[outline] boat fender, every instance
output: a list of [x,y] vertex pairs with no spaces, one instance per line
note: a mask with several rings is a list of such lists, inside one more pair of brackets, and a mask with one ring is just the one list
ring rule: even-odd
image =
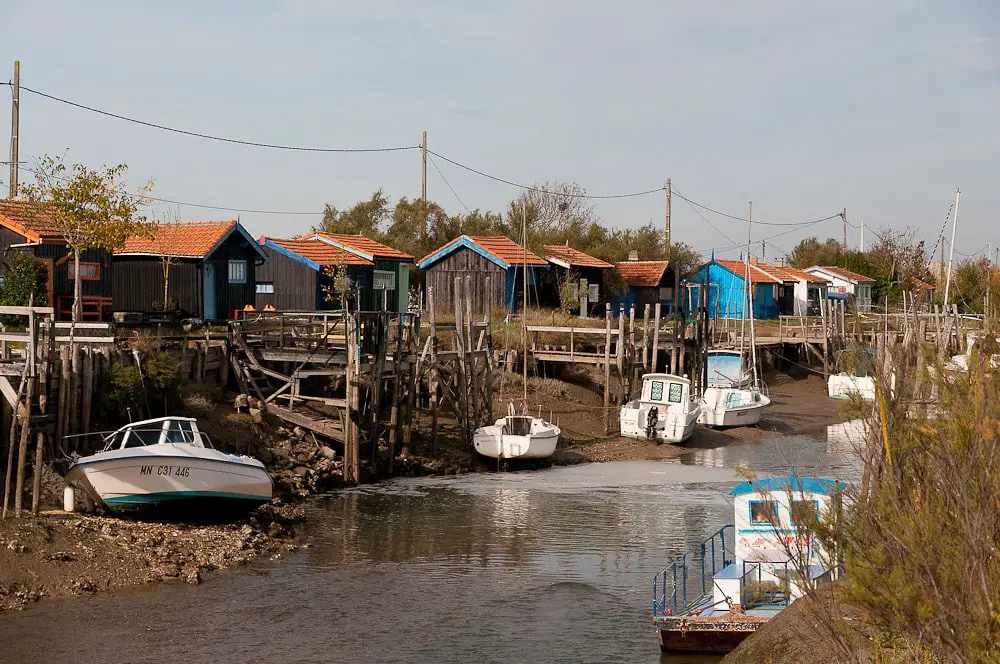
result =
[[75,512],[75,489],[71,486],[67,486],[64,488],[63,501],[63,508],[65,512]]
[[652,439],[656,437],[656,424],[659,418],[658,407],[654,406],[649,409],[646,418],[646,438]]

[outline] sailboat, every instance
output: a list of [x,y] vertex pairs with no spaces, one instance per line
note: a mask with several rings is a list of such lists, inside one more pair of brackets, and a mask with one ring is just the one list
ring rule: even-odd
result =
[[497,420],[494,424],[477,428],[473,435],[473,447],[477,453],[488,458],[501,459],[543,459],[552,456],[556,449],[561,431],[558,426],[539,417],[530,416],[527,412],[527,332],[526,328],[528,275],[527,270],[527,258],[526,209],[522,207],[523,291],[522,339],[523,357],[523,392],[522,413],[517,413],[513,402],[508,404],[508,415]]
[[[749,257],[751,242],[749,229],[746,258],[741,343],[741,351],[709,351],[707,359],[709,376],[701,399],[701,406],[698,423],[713,428],[741,426],[752,426],[759,423],[763,409],[770,404],[770,398],[762,392],[757,366],[751,275]],[[744,363],[744,346],[746,327],[749,322],[750,371],[748,377]],[[752,208],[747,222],[752,229]]]

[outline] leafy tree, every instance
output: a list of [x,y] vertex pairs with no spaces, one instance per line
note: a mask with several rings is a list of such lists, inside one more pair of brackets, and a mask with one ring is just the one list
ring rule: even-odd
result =
[[695,273],[704,261],[702,256],[692,247],[685,243],[672,243],[668,255],[668,259],[676,272],[683,278],[688,277]]
[[816,237],[809,237],[799,242],[788,256],[789,265],[799,268],[807,268],[815,265],[838,266],[842,265],[843,251],[841,244],[831,237],[822,242]]
[[23,194],[31,201],[45,206],[53,224],[71,250],[75,267],[73,321],[80,319],[81,276],[79,265],[81,253],[89,249],[103,249],[110,252],[121,248],[129,236],[151,236],[155,231],[155,225],[146,221],[146,217],[138,213],[140,207],[148,203],[147,195],[152,187],[152,181],[142,186],[136,196],[126,191],[124,181],[127,171],[125,163],[93,170],[79,163],[68,167],[60,159],[46,156],[40,162],[36,170],[36,183],[23,186]]
[[[3,279],[0,283],[0,305],[9,306],[26,306],[32,302],[37,306],[45,306],[47,302],[47,271],[43,264],[29,253],[18,251],[12,251],[6,259]],[[22,317],[16,317],[19,321]]]
[[900,230],[884,228],[875,234],[876,240],[865,254],[865,260],[870,271],[862,273],[877,280],[872,292],[880,302],[894,301],[900,298],[902,292],[910,287],[913,278],[923,276],[926,263],[926,253],[923,241],[917,241],[915,231],[911,228]]
[[429,201],[425,202],[419,199],[410,200],[405,197],[399,200],[392,212],[387,233],[387,239],[391,238],[395,247],[419,258],[434,249],[436,245],[429,245],[429,229],[450,219],[444,209],[436,203]]
[[970,313],[984,313],[988,292],[992,297],[994,290],[995,272],[986,258],[963,260],[955,269],[952,287],[952,292],[954,296],[954,303],[958,305],[962,311]]
[[377,189],[368,200],[359,202],[347,210],[340,210],[329,204],[324,205],[323,219],[314,229],[322,232],[361,235],[374,239],[379,239],[387,226],[390,216],[389,203],[382,189]]

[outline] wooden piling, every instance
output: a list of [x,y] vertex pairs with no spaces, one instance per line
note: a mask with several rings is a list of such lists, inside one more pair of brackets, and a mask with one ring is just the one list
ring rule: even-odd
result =
[[41,476],[43,468],[43,462],[45,435],[41,430],[36,433],[36,445],[33,475],[32,502],[32,513],[36,518],[39,514],[40,508],[41,480]]
[[21,517],[25,474],[30,430],[30,414],[34,391],[34,379],[30,375],[26,378],[27,384],[25,394],[24,408],[22,412],[20,437],[18,453],[14,507],[15,517]]
[[659,339],[661,316],[661,304],[659,301],[655,304],[654,311],[654,325],[653,330],[652,353],[650,370],[653,374],[657,372],[659,345]]
[[82,363],[83,367],[81,405],[81,433],[85,434],[90,433],[91,415],[94,381],[94,353],[92,348],[86,348],[83,352]]
[[427,286],[427,296],[431,343],[430,347],[431,359],[431,366],[429,382],[431,413],[432,456],[436,456],[438,449],[439,392],[439,379],[440,375],[438,361],[438,341],[436,325],[436,318],[433,287]]

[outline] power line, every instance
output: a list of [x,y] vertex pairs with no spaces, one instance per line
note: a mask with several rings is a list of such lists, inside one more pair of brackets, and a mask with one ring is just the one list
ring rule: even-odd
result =
[[619,194],[601,195],[578,194],[562,192],[555,192],[532,186],[522,184],[484,172],[428,149],[428,153],[458,167],[491,180],[529,191],[570,198],[593,199],[617,199],[638,197],[658,192],[665,191],[665,187],[660,187],[643,191]]
[[707,219],[698,208],[694,206],[689,202],[685,198],[681,197],[688,205],[702,220],[723,237],[730,242],[735,244],[736,242],[733,238],[729,236]]
[[160,130],[208,140],[247,146],[292,151],[328,153],[373,153],[405,151],[419,149],[418,145],[371,148],[330,148],[286,145],[244,140],[191,131],[129,117],[52,95],[21,85],[20,89],[51,100],[95,113],[139,125]]
[[[690,204],[720,216],[739,221],[747,221],[747,218],[723,212],[688,198],[677,192],[677,188],[673,187],[673,193]],[[753,220],[754,225],[771,226],[804,226],[841,217],[840,212],[823,218],[809,221],[799,222],[772,222]]]
[[461,206],[465,209],[467,213],[471,213],[471,211],[445,177],[432,156],[430,160],[438,174]]

